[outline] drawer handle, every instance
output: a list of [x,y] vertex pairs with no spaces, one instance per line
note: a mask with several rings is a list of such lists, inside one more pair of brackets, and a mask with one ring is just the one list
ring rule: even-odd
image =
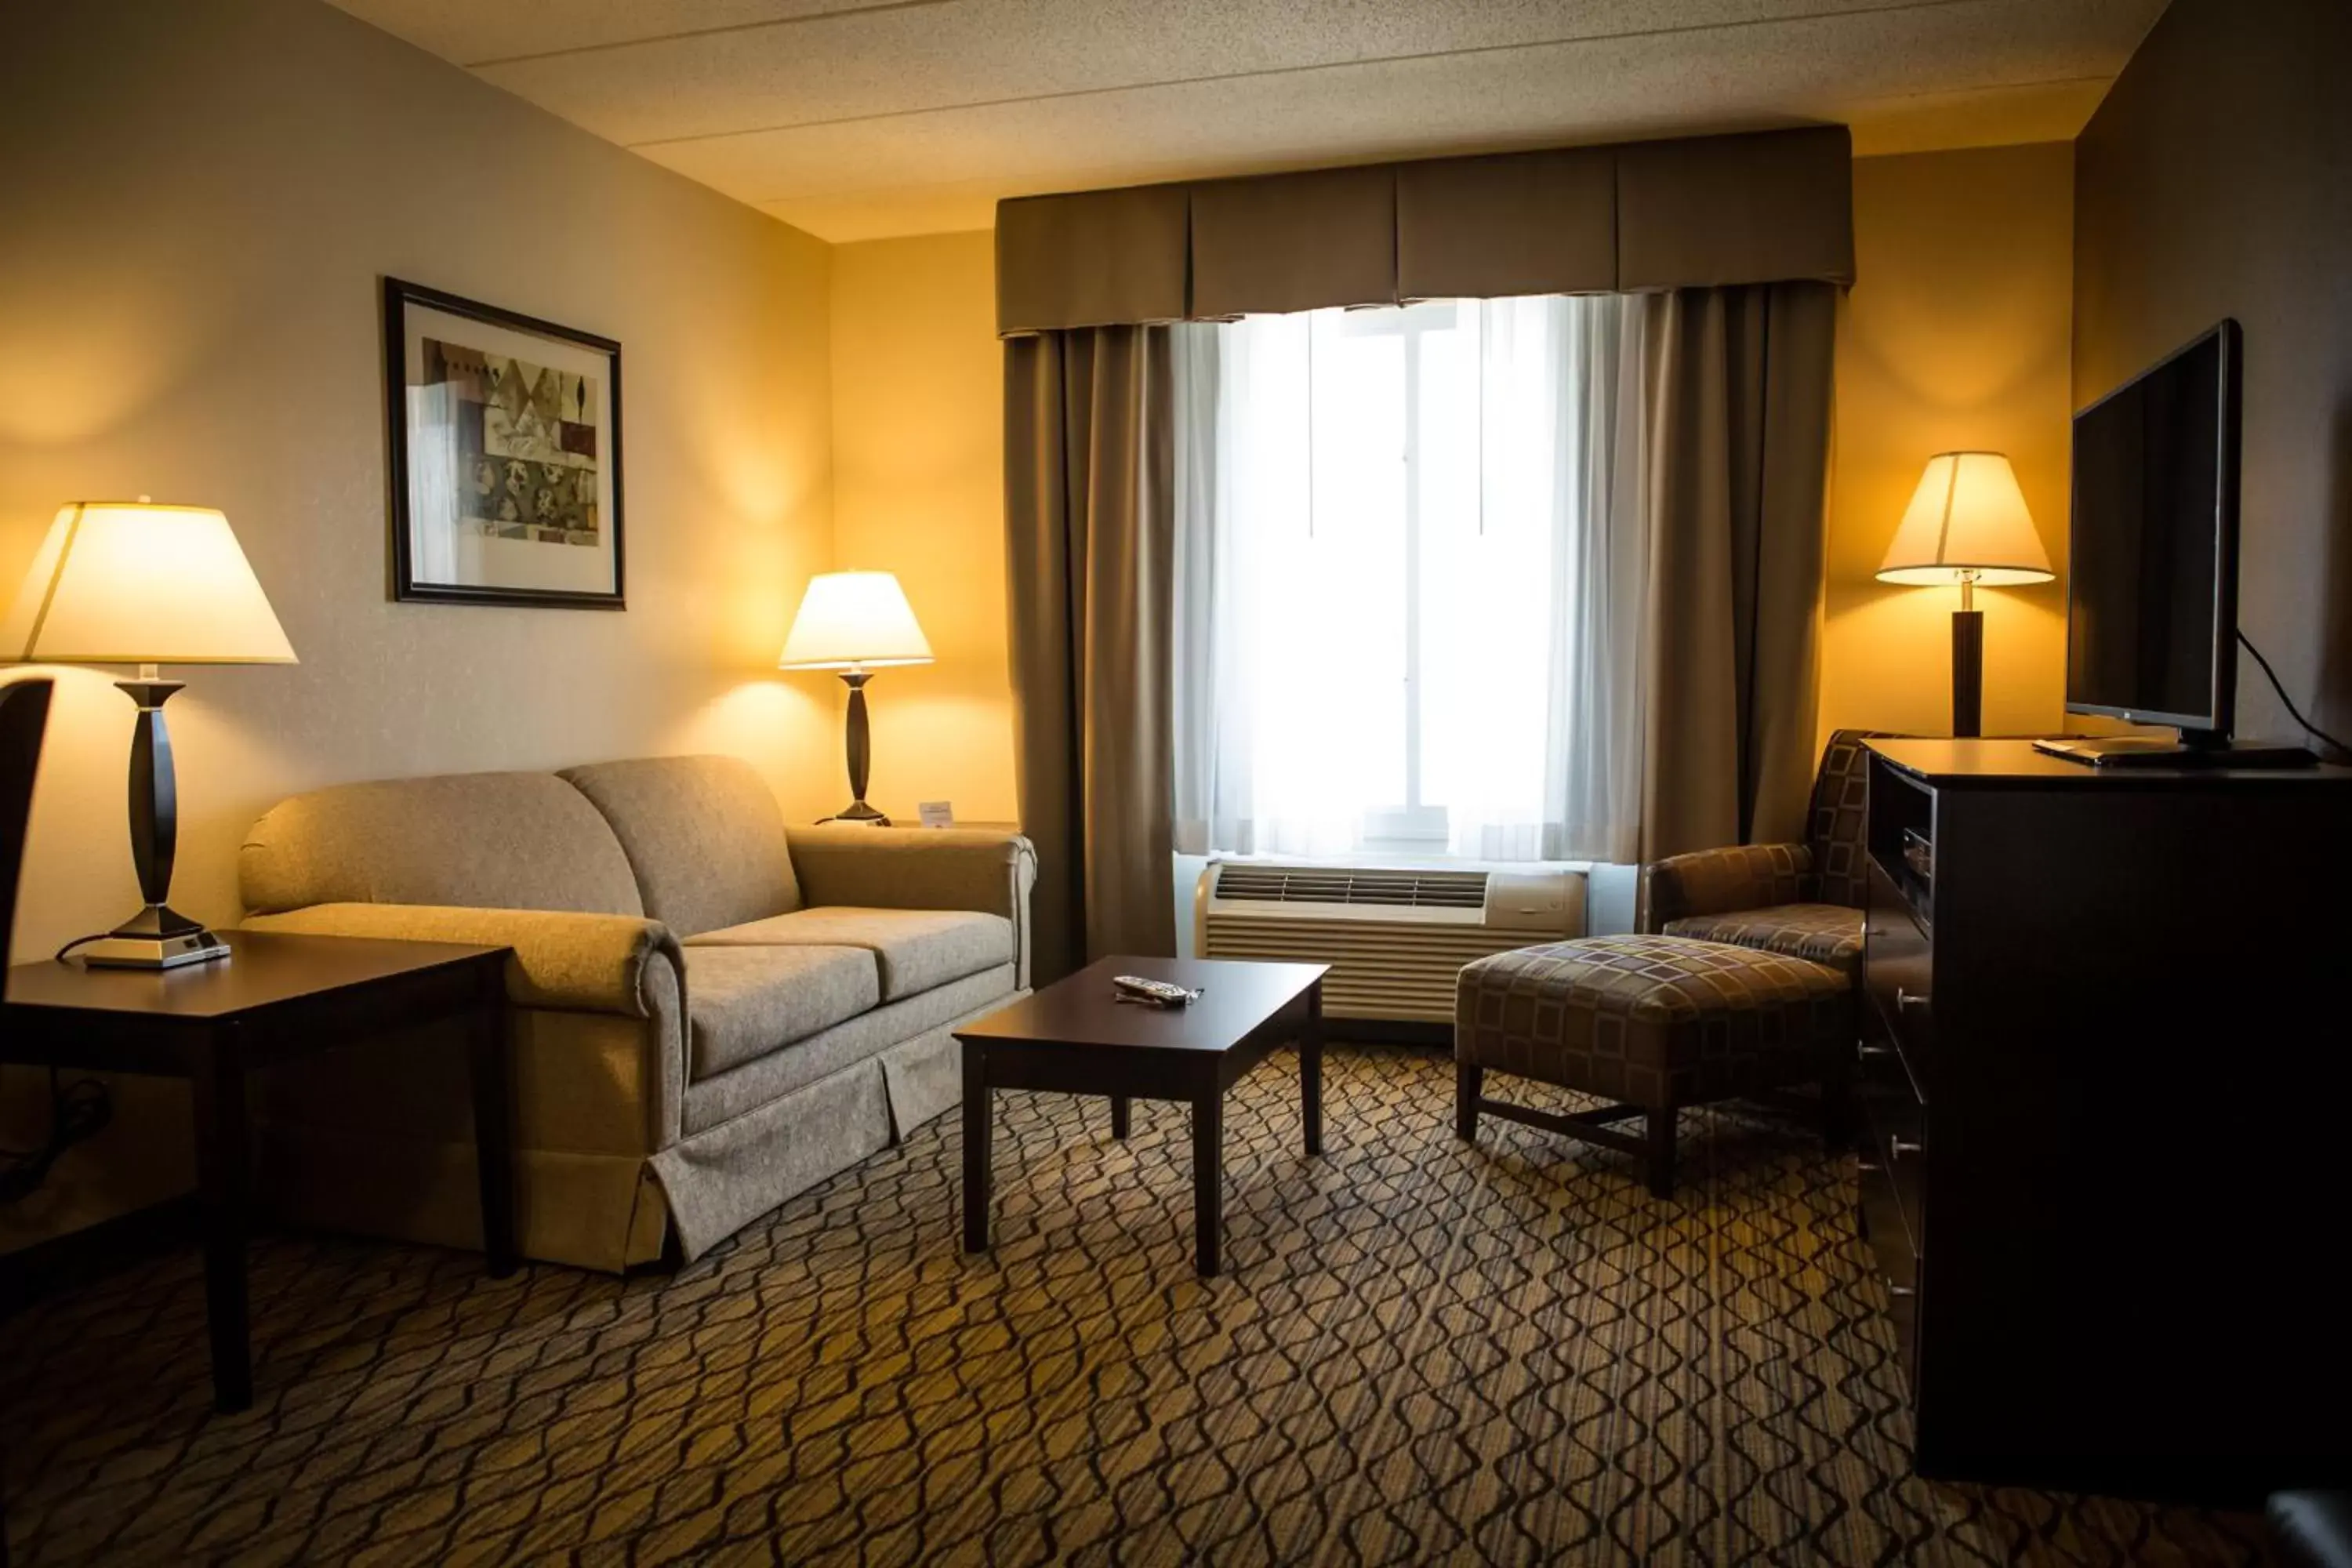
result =
[[1890,1277],[1885,1280],[1885,1288],[1890,1297],[1897,1299],[1908,1299],[1916,1297],[1917,1293],[1916,1287],[1896,1284]]
[[1893,1056],[1895,1048],[1886,1045],[1864,1042],[1858,1045],[1858,1055],[1864,1059]]
[[1865,1157],[1857,1157],[1857,1168],[1860,1173],[1882,1173],[1885,1167],[1877,1161]]
[[1898,1138],[1890,1138],[1889,1142],[1890,1155],[1897,1158],[1906,1155],[1918,1155],[1924,1152],[1924,1144],[1915,1141],[1908,1141]]
[[1927,994],[1912,993],[1899,984],[1896,989],[1895,999],[1898,1011],[1908,1011],[1916,1008],[1924,1011],[1928,1007],[1930,999]]

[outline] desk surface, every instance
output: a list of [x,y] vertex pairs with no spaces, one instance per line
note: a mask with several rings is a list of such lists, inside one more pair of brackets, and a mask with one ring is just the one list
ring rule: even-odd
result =
[[5,1001],[9,1008],[54,1009],[194,1020],[220,1019],[293,1001],[495,957],[509,950],[495,946],[230,931],[220,933],[232,950],[231,958],[163,972],[87,967],[77,959],[42,961],[14,966],[6,973]]
[[2218,766],[2185,767],[2140,765],[2100,767],[2040,752],[2026,739],[1881,738],[1864,742],[1866,748],[1904,772],[1938,785],[2105,788],[2109,790],[2243,787],[2304,788],[2338,786],[2352,782],[2352,768],[2323,763],[2295,767],[2255,769]]

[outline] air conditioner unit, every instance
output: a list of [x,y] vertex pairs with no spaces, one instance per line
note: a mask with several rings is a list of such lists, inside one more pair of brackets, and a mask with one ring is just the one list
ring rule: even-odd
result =
[[1275,863],[1253,859],[1213,862],[1203,870],[1196,893],[1197,952],[1204,958],[1321,962],[1334,966],[1323,987],[1326,1017],[1451,1023],[1457,972],[1466,963],[1492,953],[1578,937],[1586,930],[1586,876],[1580,869],[1416,868]]

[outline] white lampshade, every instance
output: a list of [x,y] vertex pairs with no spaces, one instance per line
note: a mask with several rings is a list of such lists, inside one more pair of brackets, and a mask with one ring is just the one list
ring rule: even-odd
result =
[[1958,451],[1932,456],[1876,576],[1885,583],[1919,585],[1954,584],[1971,573],[1975,582],[1991,586],[2045,582],[2054,576],[2009,459],[2000,452]]
[[784,668],[842,668],[926,664],[934,656],[893,573],[855,571],[819,574],[810,581],[778,663]]
[[297,658],[222,511],[142,502],[76,502],[60,510],[0,628],[0,659],[32,662],[93,664],[295,664]]

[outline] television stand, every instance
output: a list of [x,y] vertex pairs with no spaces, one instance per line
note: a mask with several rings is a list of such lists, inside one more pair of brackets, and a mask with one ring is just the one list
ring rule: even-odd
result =
[[2274,743],[2229,741],[2200,743],[2142,735],[2040,738],[2032,742],[2036,751],[2097,767],[2243,768],[2248,769],[2291,768],[2317,764],[2318,757],[2306,747]]

